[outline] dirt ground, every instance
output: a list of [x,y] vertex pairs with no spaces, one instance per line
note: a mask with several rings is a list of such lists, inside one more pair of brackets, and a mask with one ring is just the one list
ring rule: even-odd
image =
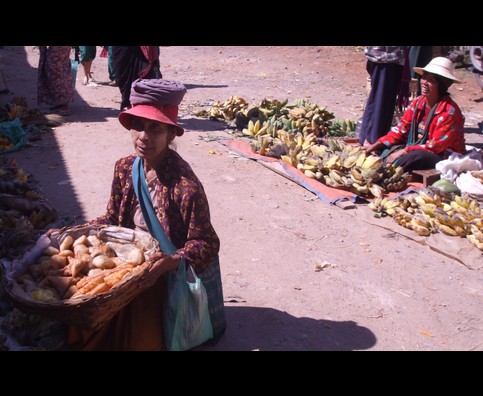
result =
[[[184,47],[161,47],[161,67],[164,78],[183,82],[188,89],[180,115],[180,121],[187,131],[177,142],[177,150],[191,165],[204,184],[210,203],[212,219],[222,243],[220,252],[228,325],[227,332],[217,345],[199,349],[225,351],[326,350],[425,351],[483,350],[483,277],[481,268],[469,269],[459,261],[433,250],[395,230],[368,223],[359,214],[368,209],[362,205],[350,211],[326,204],[309,191],[256,162],[240,157],[219,143],[221,139],[233,139],[233,132],[222,123],[194,117],[194,111],[207,107],[215,101],[225,101],[235,94],[256,105],[264,98],[289,99],[305,98],[327,107],[336,117],[356,120],[361,117],[367,94],[367,75],[364,55],[359,47]],[[103,213],[108,199],[114,162],[119,157],[133,152],[130,134],[117,123],[120,96],[118,88],[108,86],[107,59],[97,57],[93,64],[94,77],[101,83],[96,86],[82,86],[82,70],[78,70],[75,102],[65,122],[50,133],[43,133],[41,139],[11,154],[25,171],[32,173],[40,183],[47,198],[64,217],[82,223]],[[31,106],[36,106],[36,87],[38,52],[33,46],[0,48],[5,81],[11,93],[0,95],[0,104],[8,102],[15,96],[25,96]],[[465,115],[468,143],[483,149],[483,92],[466,69],[455,71],[464,82],[449,89]],[[317,264],[323,264],[324,270],[316,271]]]

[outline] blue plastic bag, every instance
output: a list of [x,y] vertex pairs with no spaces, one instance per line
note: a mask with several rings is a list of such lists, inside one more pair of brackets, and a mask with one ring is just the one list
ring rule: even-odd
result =
[[6,150],[0,151],[0,154],[4,154],[13,152],[19,149],[25,145],[26,141],[26,134],[22,127],[22,123],[20,119],[17,118],[11,121],[1,122],[0,125],[0,136],[6,136],[14,146]]
[[75,88],[77,75],[78,66],[79,62],[75,60],[71,59],[70,58],[71,64],[71,72],[73,83],[74,88]]
[[200,345],[213,338],[213,331],[208,306],[208,298],[207,293],[200,279],[195,273],[191,266],[186,269],[185,259],[182,259],[177,271],[168,272],[167,301],[164,305],[163,320],[166,346],[169,351],[179,351],[188,350]]

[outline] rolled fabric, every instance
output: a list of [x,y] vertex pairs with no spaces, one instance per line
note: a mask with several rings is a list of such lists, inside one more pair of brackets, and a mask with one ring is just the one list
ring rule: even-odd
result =
[[185,86],[181,83],[162,79],[142,79],[140,78],[132,82],[130,99],[132,106],[140,105],[142,104],[147,105],[162,106],[167,105],[178,106],[181,102],[187,91]]

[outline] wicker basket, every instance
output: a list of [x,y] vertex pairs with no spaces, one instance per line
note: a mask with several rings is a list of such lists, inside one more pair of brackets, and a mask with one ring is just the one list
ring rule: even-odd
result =
[[24,254],[22,258],[13,262],[11,266],[1,265],[1,280],[5,290],[11,298],[15,306],[24,312],[42,315],[69,325],[81,327],[90,330],[98,330],[120,310],[130,302],[142,289],[138,280],[151,270],[150,264],[136,273],[128,275],[118,284],[114,286],[107,292],[93,296],[80,297],[49,302],[40,301],[33,298],[17,283],[16,278],[27,271],[29,265],[35,262],[44,248],[50,244],[57,248],[68,234],[75,239],[83,235],[96,235],[101,241],[105,242],[114,249],[119,256],[124,256],[123,251],[128,251],[134,246],[142,248],[146,254],[159,250],[158,242],[148,233],[127,228],[112,226],[82,226],[63,229],[56,235],[49,238],[42,236],[32,250]]

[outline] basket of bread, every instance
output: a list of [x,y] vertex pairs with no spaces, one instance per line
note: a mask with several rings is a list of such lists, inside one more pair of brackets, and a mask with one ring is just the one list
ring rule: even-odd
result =
[[62,229],[48,237],[44,234],[38,239],[36,245],[19,259],[9,262],[1,262],[1,280],[4,288],[11,298],[15,306],[25,312],[43,315],[67,324],[84,328],[88,330],[98,330],[142,290],[140,279],[150,270],[151,266],[146,260],[147,255],[159,250],[158,242],[147,232],[116,226],[86,225]]

